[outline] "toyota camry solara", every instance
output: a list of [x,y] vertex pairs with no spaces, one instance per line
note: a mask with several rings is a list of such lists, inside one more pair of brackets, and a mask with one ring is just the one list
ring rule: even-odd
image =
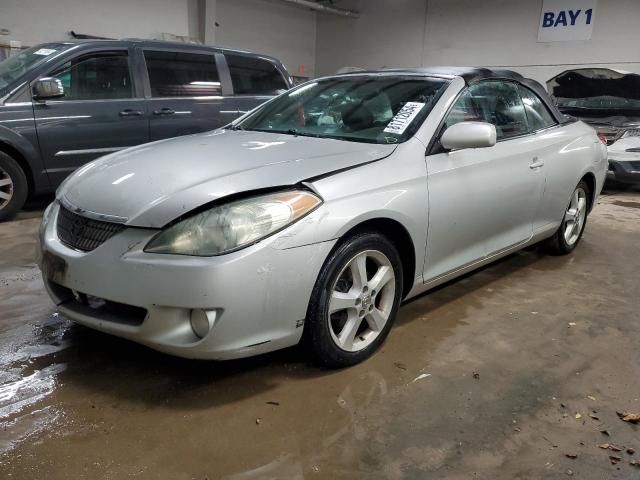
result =
[[195,358],[226,359],[249,356],[301,343],[318,362],[331,367],[351,365],[371,355],[388,335],[401,301],[531,244],[541,242],[554,254],[568,254],[577,246],[606,174],[606,149],[590,126],[561,115],[540,85],[513,72],[482,69],[439,68],[354,73],[318,79],[288,91],[220,130],[134,147],[102,158],[79,169],[59,188],[55,201],[45,212],[41,229],[41,266],[47,290],[63,315],[91,328],[130,339],[174,355]]

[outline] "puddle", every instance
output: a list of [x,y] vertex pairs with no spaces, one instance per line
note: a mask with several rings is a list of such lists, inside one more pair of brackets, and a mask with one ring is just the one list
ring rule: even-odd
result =
[[29,219],[2,224],[0,243],[3,247],[0,257],[0,432],[0,453],[13,449],[29,438],[51,428],[60,416],[59,409],[48,400],[60,386],[59,376],[67,369],[64,362],[56,361],[55,357],[72,345],[66,335],[70,323],[54,314],[54,307],[44,291],[40,273],[35,263],[37,218]]
[[17,369],[12,369],[2,378],[3,382],[0,386],[0,429],[3,433],[0,439],[0,453],[5,453],[29,437],[49,428],[57,419],[59,415],[54,407],[47,406],[42,409],[29,412],[28,411],[54,392],[58,383],[58,375],[66,369],[66,364],[52,364],[41,370],[37,370],[26,376]]
[[7,421],[0,421],[0,430],[4,431],[0,439],[0,454],[6,453],[13,449],[20,443],[37,434],[52,428],[57,422],[61,416],[60,412],[48,405],[47,407],[19,416]]
[[6,382],[0,385],[0,420],[20,412],[27,407],[41,400],[53,392],[56,384],[56,376],[66,368],[64,364],[53,364],[41,370],[36,371],[30,375]]

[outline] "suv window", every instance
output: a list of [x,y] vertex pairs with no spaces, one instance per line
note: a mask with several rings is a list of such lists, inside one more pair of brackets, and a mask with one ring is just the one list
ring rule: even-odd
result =
[[556,121],[542,100],[531,90],[521,85],[517,85],[519,90],[526,114],[530,130],[534,131],[557,125]]
[[214,54],[198,54],[179,52],[145,51],[144,54],[148,72],[152,97],[183,97],[216,96],[221,95],[222,91]]
[[452,108],[445,122],[447,127],[463,121],[483,121],[495,125],[498,140],[517,136],[529,133],[523,104],[515,84],[511,82],[493,81],[485,81],[470,86],[458,99]]
[[99,52],[74,58],[67,62],[51,74],[62,82],[65,90],[64,100],[118,99],[133,98],[133,89],[129,67],[127,52]]
[[273,95],[289,88],[284,79],[273,63],[259,58],[241,55],[225,54],[232,80],[235,94]]

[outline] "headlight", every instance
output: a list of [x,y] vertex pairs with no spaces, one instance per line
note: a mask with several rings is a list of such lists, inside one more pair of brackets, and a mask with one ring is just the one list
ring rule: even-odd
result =
[[152,238],[145,248],[144,252],[200,256],[214,256],[242,248],[258,241],[280,230],[294,222],[322,203],[320,198],[308,191],[287,191],[249,198],[217,206],[188,218],[168,228]]

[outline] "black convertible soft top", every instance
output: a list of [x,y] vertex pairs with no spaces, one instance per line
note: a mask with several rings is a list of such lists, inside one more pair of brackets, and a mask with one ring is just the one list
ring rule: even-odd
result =
[[494,69],[475,67],[459,67],[435,66],[433,67],[409,68],[400,68],[351,72],[355,75],[362,74],[389,73],[406,74],[417,74],[447,78],[462,77],[468,85],[484,80],[495,79],[510,80],[521,84],[534,91],[542,100],[559,123],[568,123],[575,120],[560,112],[544,87],[538,82],[534,80],[523,76],[515,71],[504,69]]

